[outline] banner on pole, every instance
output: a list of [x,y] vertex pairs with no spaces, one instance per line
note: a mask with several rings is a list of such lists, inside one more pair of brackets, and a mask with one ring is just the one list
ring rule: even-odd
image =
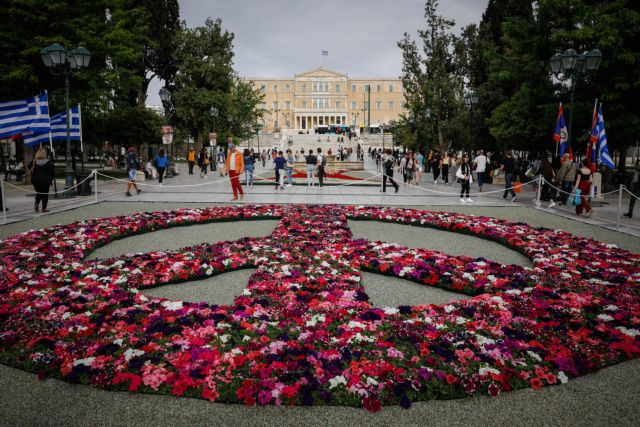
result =
[[215,147],[217,142],[217,134],[216,132],[213,132],[209,133],[209,142],[210,146]]
[[173,137],[173,128],[170,126],[162,126],[162,140],[164,145],[167,145],[172,143]]

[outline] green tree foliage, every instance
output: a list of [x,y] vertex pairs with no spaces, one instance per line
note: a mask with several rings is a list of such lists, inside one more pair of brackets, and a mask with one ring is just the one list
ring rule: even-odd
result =
[[175,85],[172,89],[172,101],[175,107],[175,119],[178,124],[186,129],[196,140],[196,145],[201,147],[212,126],[210,111],[211,107],[217,108],[218,112],[216,127],[219,141],[224,143],[227,136],[246,137],[248,124],[256,122],[256,107],[263,97],[247,83],[239,80],[233,68],[233,33],[223,29],[221,20],[206,19],[204,26],[190,29],[183,25],[178,41],[176,54],[177,70]]
[[459,138],[460,122],[457,120],[462,110],[463,78],[461,65],[455,51],[459,41],[451,32],[454,22],[436,14],[438,0],[427,0],[425,6],[425,29],[418,32],[422,45],[422,52],[407,32],[398,44],[403,54],[403,73],[402,78],[408,110],[417,123],[424,123],[425,111],[430,108],[432,113],[426,129],[431,143],[440,151],[446,150]]
[[[178,23],[178,0],[110,0],[74,1],[2,0],[2,10],[5,24],[0,29],[0,100],[23,99],[45,90],[49,91],[51,114],[64,111],[64,77],[51,74],[43,65],[40,56],[41,49],[53,43],[58,43],[68,48],[83,46],[91,51],[91,62],[89,68],[75,72],[71,79],[71,105],[81,102],[83,106],[84,138],[86,143],[99,144],[107,137],[106,123],[122,123],[122,114],[150,122],[143,125],[137,124],[133,129],[151,128],[158,121],[144,111],[131,113],[127,107],[136,107],[143,111],[148,83],[155,74],[170,81],[175,73],[174,48],[174,36]],[[134,139],[139,144],[147,140],[149,134],[142,132],[135,138],[127,138],[127,142]],[[159,129],[153,137],[159,137]],[[113,121],[109,116],[114,113]]]

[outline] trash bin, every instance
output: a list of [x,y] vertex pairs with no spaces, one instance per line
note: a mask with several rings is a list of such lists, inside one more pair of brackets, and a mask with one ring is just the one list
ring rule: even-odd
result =
[[81,196],[86,196],[91,195],[92,191],[91,186],[91,179],[87,179],[92,175],[84,173],[86,174],[77,173],[76,176],[76,185],[78,185],[77,190],[77,194]]

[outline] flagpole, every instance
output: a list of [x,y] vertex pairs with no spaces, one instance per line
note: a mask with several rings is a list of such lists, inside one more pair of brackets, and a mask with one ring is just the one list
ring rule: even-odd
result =
[[80,140],[81,160],[81,165],[82,170],[81,172],[84,176],[84,157],[83,142],[82,125],[81,104],[81,103],[78,104],[79,114],[79,118],[80,136]]
[[[597,98],[595,99],[592,123],[592,128],[597,122],[597,108],[598,100]],[[593,166],[594,170],[591,171],[593,172],[597,171],[597,167],[598,151],[597,153],[598,145],[598,138],[596,135],[596,145],[595,150],[596,148],[595,156],[596,160],[594,165]],[[589,137],[589,142],[588,142],[592,149],[593,149],[593,144],[592,137],[591,133]],[[593,159],[593,154],[591,156]],[[588,160],[591,161],[591,159]]]
[[[556,154],[555,152],[556,159],[559,154],[559,148],[560,140],[556,140]],[[559,112],[557,118],[557,123],[560,117],[560,113],[562,110],[562,102],[560,102],[559,105]]]
[[[55,177],[55,154],[52,142],[51,126],[49,126],[49,138],[51,154],[51,160],[54,172],[53,180],[54,190],[54,198],[58,198],[57,189],[57,185]],[[49,111],[49,120],[51,123],[51,115]],[[43,91],[48,95],[48,91],[47,90]]]

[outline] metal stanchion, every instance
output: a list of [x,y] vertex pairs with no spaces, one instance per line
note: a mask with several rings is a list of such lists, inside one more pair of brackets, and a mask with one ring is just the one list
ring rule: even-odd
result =
[[617,210],[616,223],[616,231],[619,231],[620,220],[620,216],[622,203],[622,196],[624,189],[624,185],[620,184],[619,189],[618,206]]
[[3,177],[0,177],[0,191],[2,196],[2,200],[3,220],[3,224],[7,224],[7,210],[5,194],[4,179]]
[[94,189],[95,203],[98,203],[98,172],[97,170],[93,170],[94,177],[95,181],[94,185]]
[[542,183],[544,179],[541,174],[538,179],[538,186],[536,199],[535,204],[536,204],[536,208],[539,209],[541,205],[541,197]]

